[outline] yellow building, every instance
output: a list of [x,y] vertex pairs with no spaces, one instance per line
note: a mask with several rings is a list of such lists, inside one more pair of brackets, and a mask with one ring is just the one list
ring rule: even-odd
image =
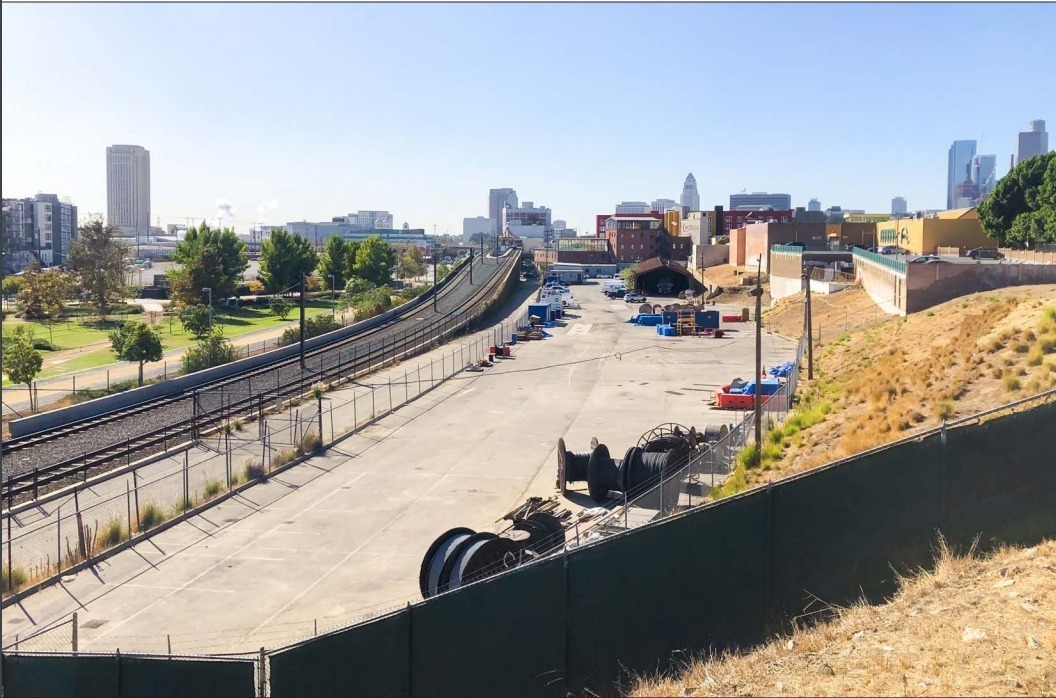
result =
[[675,237],[681,236],[681,229],[682,217],[680,208],[667,211],[663,215],[663,221],[665,229],[667,230],[669,234]]
[[997,248],[997,242],[985,234],[979,222],[976,209],[974,208],[945,211],[930,218],[893,218],[887,221],[877,223],[877,246],[896,245],[916,254],[934,254],[938,247],[956,247],[970,249],[981,247],[986,248]]

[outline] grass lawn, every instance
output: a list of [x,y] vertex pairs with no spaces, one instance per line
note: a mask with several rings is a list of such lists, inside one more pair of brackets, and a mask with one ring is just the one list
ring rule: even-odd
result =
[[[8,319],[3,322],[3,335],[7,335],[19,324],[31,326],[35,339],[51,340],[59,351],[99,345],[97,349],[86,351],[60,363],[48,365],[48,358],[53,352],[43,352],[46,364],[38,379],[105,365],[116,361],[109,344],[109,332],[118,326],[118,322],[112,319],[106,323],[81,324],[78,318],[69,322],[57,322],[50,328],[42,323]],[[217,308],[214,315],[214,322],[222,326],[226,337],[232,339],[247,333],[279,325],[284,323],[266,308]],[[164,351],[194,344],[194,337],[184,330],[178,319],[169,324],[167,317],[159,320],[155,325],[161,334]],[[330,310],[330,301],[307,301],[306,306],[306,316],[313,316]],[[132,322],[149,319],[149,314],[121,316]],[[298,311],[295,307],[285,322],[297,322]],[[8,385],[9,381],[5,378],[2,385]]]

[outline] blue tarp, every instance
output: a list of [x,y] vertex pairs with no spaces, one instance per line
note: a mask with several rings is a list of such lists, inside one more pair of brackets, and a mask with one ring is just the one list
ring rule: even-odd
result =
[[776,378],[787,378],[795,368],[795,362],[789,361],[778,366],[770,368],[768,372]]
[[[760,390],[762,395],[774,395],[780,388],[782,383],[776,379],[764,379],[760,384]],[[729,392],[738,394],[751,395],[755,395],[755,381],[749,381],[741,387],[736,389],[732,388]]]

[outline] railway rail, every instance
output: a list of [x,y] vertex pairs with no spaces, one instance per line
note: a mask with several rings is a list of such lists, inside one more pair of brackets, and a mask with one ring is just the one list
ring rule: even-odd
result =
[[278,401],[306,394],[313,384],[362,375],[382,366],[425,351],[469,329],[518,260],[516,253],[486,260],[474,259],[471,284],[468,264],[455,272],[457,276],[437,291],[436,304],[427,301],[414,306],[385,323],[305,353],[304,366],[297,355],[201,386],[193,392],[164,397],[66,425],[59,429],[6,441],[3,445],[3,483],[0,498],[8,505],[77,479],[109,470],[189,442],[235,418],[262,417],[266,408]]

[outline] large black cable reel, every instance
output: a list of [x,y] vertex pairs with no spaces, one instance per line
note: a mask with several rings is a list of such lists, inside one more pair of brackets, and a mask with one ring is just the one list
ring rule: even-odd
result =
[[428,598],[439,593],[442,572],[445,564],[457,549],[459,545],[475,533],[472,529],[464,527],[456,527],[441,534],[429,547],[423,559],[419,576],[419,587],[423,598]]
[[[563,438],[559,438],[557,449],[558,465],[556,487],[565,495],[568,483],[588,481],[588,462],[591,454],[587,452],[572,452],[567,449]],[[598,444],[597,437],[591,437],[591,450],[595,449]]]

